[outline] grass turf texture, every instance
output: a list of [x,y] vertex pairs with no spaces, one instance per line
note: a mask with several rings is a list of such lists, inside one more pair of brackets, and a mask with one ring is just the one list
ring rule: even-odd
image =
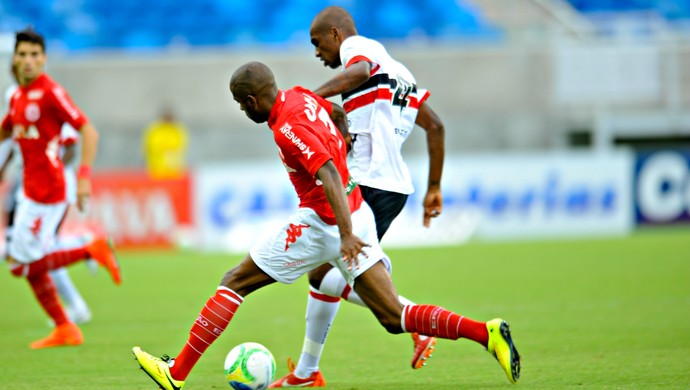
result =
[[[394,279],[400,293],[418,302],[438,304],[475,319],[486,320],[499,316],[508,320],[523,358],[523,372],[518,387],[531,389],[580,388],[606,389],[631,388],[689,388],[690,376],[690,231],[685,229],[643,231],[627,238],[471,245],[430,249],[389,250],[394,263]],[[72,267],[71,274],[93,309],[93,322],[83,326],[85,345],[77,347],[30,351],[28,343],[49,333],[45,319],[24,281],[14,279],[5,271],[0,276],[3,314],[0,318],[0,389],[152,389],[153,384],[134,362],[130,347],[137,345],[154,354],[175,354],[186,340],[191,323],[225,271],[240,261],[241,255],[214,255],[183,252],[124,252],[119,255],[123,268],[124,286],[115,287],[103,269],[93,278],[82,264]],[[511,388],[501,369],[489,354],[473,342],[440,340],[433,358],[423,370],[414,371],[408,368],[413,346],[408,335],[388,335],[367,310],[343,302],[320,365],[330,389]],[[286,374],[285,361],[288,356],[298,359],[303,337],[307,283],[304,277],[292,286],[274,284],[249,296],[228,329],[208,351],[188,379],[186,389],[225,389],[223,362],[227,351],[243,341],[255,341],[266,345],[275,354],[279,376]]]

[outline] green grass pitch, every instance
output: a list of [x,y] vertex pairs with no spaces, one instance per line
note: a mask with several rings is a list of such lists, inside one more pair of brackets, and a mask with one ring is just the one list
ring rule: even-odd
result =
[[[471,243],[463,246],[428,249],[389,250],[394,264],[393,277],[400,293],[417,302],[437,304],[481,321],[501,316],[510,322],[516,344],[523,356],[521,381],[514,388],[535,389],[583,388],[592,389],[690,388],[690,231],[686,229],[663,229],[638,232],[631,237],[491,244]],[[45,318],[24,281],[12,278],[7,271],[0,274],[3,314],[0,318],[0,389],[153,389],[153,383],[139,370],[130,349],[137,344],[152,354],[175,354],[184,343],[193,320],[225,271],[241,260],[241,255],[202,254],[191,252],[121,252],[124,284],[116,288],[103,270],[92,277],[83,265],[72,266],[71,274],[92,308],[94,321],[83,326],[85,345],[78,347],[30,351],[28,343],[49,333]],[[367,310],[343,302],[326,347],[321,367],[330,389],[446,389],[512,388],[496,362],[479,346],[467,340],[452,341],[440,340],[434,355],[425,369],[415,371],[408,367],[413,345],[408,335],[388,335]],[[186,389],[226,389],[222,365],[226,353],[239,342],[254,341],[264,344],[275,354],[279,376],[286,373],[285,359],[299,357],[303,336],[307,283],[305,278],[290,286],[275,284],[248,296],[229,328],[207,352],[188,379]]]

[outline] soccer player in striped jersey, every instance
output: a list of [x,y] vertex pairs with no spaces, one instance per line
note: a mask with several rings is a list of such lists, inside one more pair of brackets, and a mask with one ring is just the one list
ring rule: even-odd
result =
[[[404,65],[391,57],[381,43],[358,34],[352,16],[342,7],[327,7],[316,16],[311,25],[310,33],[316,56],[328,67],[335,69],[343,65],[344,71],[313,91],[324,99],[341,94],[348,119],[351,144],[348,163],[351,174],[360,186],[364,199],[374,211],[379,241],[383,237],[390,225],[402,210],[408,197],[414,190],[409,171],[402,157],[401,149],[416,124],[425,129],[430,161],[427,190],[423,203],[424,213],[423,225],[428,227],[432,218],[439,216],[442,210],[441,180],[444,156],[444,125],[427,101],[431,93],[417,86],[414,76]],[[287,376],[273,383],[271,387],[281,387],[285,382],[298,383],[303,378],[317,377],[322,381],[318,365],[329,330],[339,307],[340,298],[363,306],[362,301],[333,267],[325,265],[309,273],[310,288],[307,307],[305,340],[298,364]],[[414,369],[422,368],[434,349],[436,340],[413,333],[414,350],[410,366]],[[402,304],[413,304],[409,300],[401,296]],[[288,365],[292,368],[295,364],[290,361]]]

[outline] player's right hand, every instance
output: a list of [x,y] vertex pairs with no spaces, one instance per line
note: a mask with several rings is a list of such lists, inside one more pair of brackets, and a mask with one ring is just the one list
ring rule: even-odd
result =
[[91,193],[91,184],[90,179],[86,178],[77,178],[77,206],[79,211],[83,213],[87,211],[88,205],[88,201],[90,197]]
[[358,258],[360,254],[367,256],[366,252],[364,250],[365,247],[370,247],[370,245],[363,242],[360,238],[353,234],[349,234],[351,235],[341,238],[341,251],[342,260],[348,264],[348,270],[352,270],[354,264],[354,269],[359,269],[359,262]]
[[428,228],[430,225],[432,218],[436,218],[441,214],[443,206],[443,201],[441,192],[440,188],[436,189],[429,189],[425,197],[423,202],[424,210],[424,216],[423,225]]

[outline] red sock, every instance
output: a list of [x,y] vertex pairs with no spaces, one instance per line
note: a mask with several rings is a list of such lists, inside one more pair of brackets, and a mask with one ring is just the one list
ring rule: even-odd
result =
[[170,369],[172,377],[177,380],[185,380],[191,370],[205,351],[220,335],[225,329],[243,300],[243,298],[233,291],[225,287],[220,286],[217,290],[214,296],[209,299],[197,318],[190,331],[190,336],[187,342],[181,351],[174,360],[174,364]]
[[40,259],[28,264],[22,264],[11,269],[12,275],[19,276],[30,277],[46,273],[49,271],[64,267],[84,259],[88,258],[88,253],[85,246],[73,249],[57,251],[48,254]]
[[415,332],[424,335],[456,340],[461,337],[475,341],[487,348],[488,342],[488,333],[485,323],[475,321],[434,305],[409,305],[404,308],[403,314],[405,330],[410,333]]
[[33,291],[35,296],[45,311],[54,321],[57,326],[67,323],[68,319],[64,310],[59,301],[57,291],[50,276],[46,273],[30,276],[27,279]]

